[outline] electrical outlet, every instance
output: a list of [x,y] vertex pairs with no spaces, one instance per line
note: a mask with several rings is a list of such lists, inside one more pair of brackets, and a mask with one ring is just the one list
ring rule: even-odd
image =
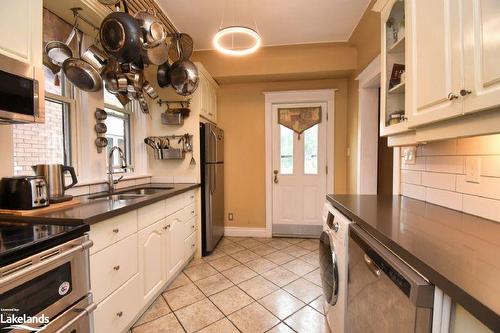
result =
[[234,216],[233,213],[228,213],[228,219],[229,221],[233,221],[234,220]]
[[414,146],[410,147],[404,147],[403,150],[403,155],[405,164],[415,164],[416,162],[416,147]]
[[467,157],[466,160],[466,182],[476,183],[480,183],[481,167],[481,158],[477,157]]

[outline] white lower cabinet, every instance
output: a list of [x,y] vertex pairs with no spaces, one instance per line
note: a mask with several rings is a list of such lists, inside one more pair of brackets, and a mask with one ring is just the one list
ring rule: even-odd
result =
[[140,292],[140,277],[138,274],[124,284],[112,294],[98,305],[94,313],[94,332],[97,333],[123,332],[125,331],[141,309],[142,303]]
[[91,289],[96,303],[100,302],[110,294],[117,289],[138,272],[137,243],[137,234],[133,234],[127,238],[97,253],[90,256],[90,265],[96,269],[91,269]]
[[139,244],[139,261],[140,265],[139,269],[141,274],[141,291],[143,299],[146,302],[152,299],[155,295],[162,287],[166,281],[165,271],[166,261],[166,253],[162,250],[166,246],[163,228],[164,220],[160,220],[160,221],[140,231],[138,236]]
[[168,199],[90,226],[90,237],[97,246],[90,256],[91,286],[97,306],[94,318],[95,332],[125,332],[140,315],[184,266],[196,251],[196,230],[195,191],[190,191]]

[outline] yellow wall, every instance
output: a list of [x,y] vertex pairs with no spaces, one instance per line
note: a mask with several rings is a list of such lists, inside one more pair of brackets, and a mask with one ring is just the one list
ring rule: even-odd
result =
[[356,179],[357,169],[357,150],[358,140],[357,136],[358,126],[358,83],[355,79],[380,52],[381,43],[380,38],[380,17],[379,13],[371,11],[372,6],[375,1],[372,1],[349,40],[349,44],[356,48],[357,52],[357,68],[350,77],[348,83],[348,105],[347,144],[350,149],[350,155],[347,160],[348,193],[356,193],[357,189],[357,183]]
[[346,160],[345,156],[347,111],[347,79],[326,79],[324,80],[313,80],[224,84],[220,86],[218,97],[218,123],[225,131],[225,203],[226,219],[229,212],[234,213],[234,222],[225,221],[227,226],[250,227],[265,227],[265,100],[263,92],[272,91],[318,89],[337,89],[335,107],[335,192],[344,194],[346,187]]

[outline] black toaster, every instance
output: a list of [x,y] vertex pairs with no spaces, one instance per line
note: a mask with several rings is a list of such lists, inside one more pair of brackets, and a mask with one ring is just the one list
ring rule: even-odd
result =
[[47,186],[45,179],[41,176],[19,176],[15,177],[5,177],[0,180],[0,206],[3,209],[18,210],[27,210],[45,207],[49,205]]

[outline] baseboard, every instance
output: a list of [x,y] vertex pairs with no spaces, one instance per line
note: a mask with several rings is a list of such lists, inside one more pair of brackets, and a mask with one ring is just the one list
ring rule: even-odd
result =
[[263,238],[267,237],[266,232],[266,228],[256,228],[234,227],[225,227],[224,230],[224,234],[225,236],[236,237],[258,237]]

